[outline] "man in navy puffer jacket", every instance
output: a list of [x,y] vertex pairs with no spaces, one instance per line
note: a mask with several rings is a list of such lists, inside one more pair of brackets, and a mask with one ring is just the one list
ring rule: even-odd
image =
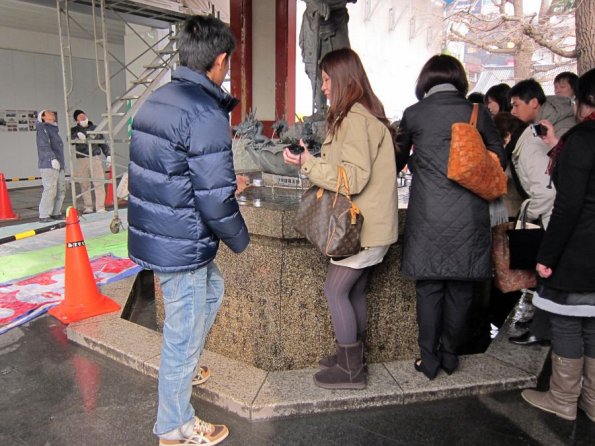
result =
[[135,117],[130,147],[128,220],[129,224],[128,248],[130,258],[140,265],[155,272],[163,293],[165,312],[158,390],[159,394],[158,412],[154,432],[160,439],[160,445],[191,444],[217,444],[229,434],[226,426],[207,423],[196,417],[190,401],[193,380],[202,382],[210,373],[206,367],[196,368],[206,338],[223,299],[223,279],[214,262],[220,239],[236,253],[242,252],[249,243],[248,231],[235,198],[236,183],[231,146],[229,112],[238,102],[222,90],[221,85],[229,69],[229,62],[235,43],[230,28],[215,17],[193,16],[184,23],[179,36],[180,67],[173,72],[171,82],[155,91],[142,106]]

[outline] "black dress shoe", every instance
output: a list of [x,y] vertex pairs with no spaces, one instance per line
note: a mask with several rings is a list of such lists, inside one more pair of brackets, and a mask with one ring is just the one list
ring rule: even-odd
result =
[[414,363],[414,367],[416,371],[424,374],[428,379],[433,380],[436,376],[438,371],[436,369],[436,372],[432,374],[427,373],[423,370],[422,365],[422,360],[418,358],[419,359],[416,359]]
[[48,217],[42,217],[44,218],[39,218],[39,222],[42,223],[47,223],[52,222],[53,224],[54,220],[52,218]]
[[442,370],[449,376],[453,374],[454,372],[458,367],[459,366],[451,367],[447,367],[443,365],[441,365]]
[[56,220],[63,220],[65,219],[65,215],[63,214],[58,214],[54,215],[50,215],[51,219]]
[[550,346],[550,340],[538,337],[534,335],[529,331],[528,331],[523,334],[518,336],[509,337],[509,341],[515,344],[524,346],[535,345]]

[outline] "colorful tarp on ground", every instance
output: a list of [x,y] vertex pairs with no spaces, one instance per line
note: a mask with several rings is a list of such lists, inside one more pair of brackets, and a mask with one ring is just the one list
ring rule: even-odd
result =
[[[20,279],[12,280],[0,285],[0,335],[10,329],[22,324],[43,313],[63,300],[64,296],[64,268],[60,267]],[[137,273],[141,268],[127,258],[119,258],[109,254],[94,258],[90,261],[97,285],[103,285]]]
[[[64,265],[65,261],[65,248],[62,241],[55,246],[18,253],[19,254],[5,255],[0,257],[0,283],[4,283],[25,277],[28,277]],[[85,239],[87,252],[90,258],[96,257],[106,254],[111,254],[117,257],[125,258],[128,256],[127,245],[127,231],[114,234],[92,238]]]

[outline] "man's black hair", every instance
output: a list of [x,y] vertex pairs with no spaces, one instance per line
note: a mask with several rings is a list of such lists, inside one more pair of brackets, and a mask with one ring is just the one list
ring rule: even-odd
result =
[[536,80],[531,78],[531,79],[522,80],[515,85],[509,90],[508,95],[509,100],[513,98],[513,97],[517,97],[526,103],[529,103],[531,99],[537,99],[538,103],[542,106],[546,101],[546,97],[544,92],[540,84]]
[[195,71],[205,73],[211,69],[218,55],[224,53],[229,56],[235,48],[235,40],[230,28],[222,21],[212,16],[201,16],[197,15],[189,18],[183,24],[179,36],[178,44],[180,64],[189,68]]
[[576,94],[576,99],[579,104],[587,105],[591,107],[595,107],[595,68],[585,73],[579,78],[578,83]]
[[576,95],[578,85],[578,81],[579,79],[578,75],[572,72],[566,71],[567,72],[562,72],[557,75],[554,79],[554,84],[559,82],[563,80],[566,80],[571,87],[574,95],[575,94]]

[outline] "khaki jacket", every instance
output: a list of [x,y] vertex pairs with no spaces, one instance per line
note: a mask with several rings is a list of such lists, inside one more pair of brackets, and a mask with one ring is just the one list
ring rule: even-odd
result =
[[330,190],[335,190],[337,181],[337,168],[339,164],[345,168],[349,182],[349,188],[353,200],[361,210],[364,217],[361,238],[362,247],[386,246],[396,242],[398,238],[398,220],[397,177],[394,146],[390,133],[386,126],[372,115],[360,104],[356,102],[343,120],[333,139],[328,135],[322,146],[320,158],[312,157],[307,160],[302,167],[302,171],[314,185]]

